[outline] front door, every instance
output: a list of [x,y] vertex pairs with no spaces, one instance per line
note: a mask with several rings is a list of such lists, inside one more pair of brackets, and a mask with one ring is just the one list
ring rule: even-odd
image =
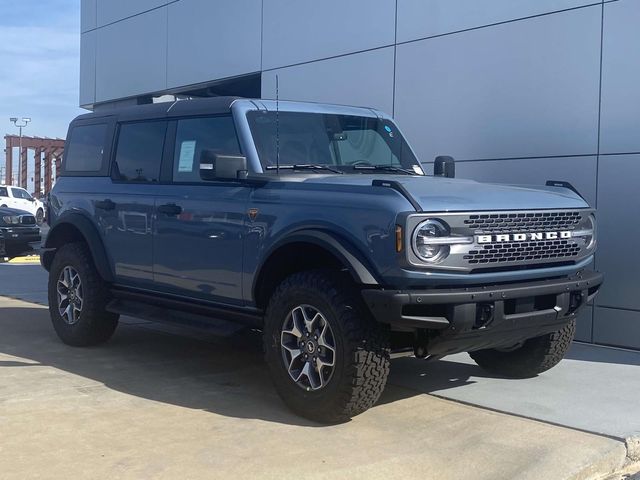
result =
[[245,183],[230,181],[202,181],[199,174],[199,160],[203,151],[232,155],[241,154],[233,122],[231,116],[214,116],[178,120],[176,126],[173,161],[169,185],[162,185],[162,193],[156,198],[154,246],[154,279],[156,287],[166,292],[235,305],[242,305],[242,248],[245,235],[248,199],[252,188]]
[[13,206],[9,205],[9,207],[18,209],[26,211],[33,213],[34,207],[31,197],[27,191],[21,188],[14,187],[10,187],[13,197]]

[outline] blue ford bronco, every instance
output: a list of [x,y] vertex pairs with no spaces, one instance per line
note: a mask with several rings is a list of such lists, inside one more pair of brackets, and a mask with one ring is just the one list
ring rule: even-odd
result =
[[488,184],[454,178],[455,164],[450,157],[436,157],[432,176],[427,174],[391,117],[373,109],[331,105],[218,97],[102,110],[77,117],[70,125],[61,174],[49,199],[51,229],[43,249],[42,264],[49,272],[49,307],[54,328],[64,342],[77,346],[95,345],[112,337],[120,314],[195,325],[232,320],[263,331],[266,361],[277,391],[289,407],[301,415],[322,422],[341,422],[366,410],[377,401],[386,383],[392,354],[406,354],[435,359],[458,352],[468,352],[478,365],[496,374],[516,378],[535,376],[561,361],[574,335],[576,314],[597,293],[603,275],[589,270],[597,243],[594,211],[570,184],[554,180],[539,188]]

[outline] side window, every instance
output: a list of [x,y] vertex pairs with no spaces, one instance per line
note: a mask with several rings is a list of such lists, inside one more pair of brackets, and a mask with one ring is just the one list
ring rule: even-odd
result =
[[115,161],[112,168],[112,178],[115,180],[135,182],[157,182],[159,178],[167,123],[163,121],[153,121],[149,122],[143,122],[123,124],[120,126],[116,150]]
[[25,190],[18,188],[11,188],[12,194],[14,198],[23,199],[29,199],[31,198],[29,194]]
[[8,197],[8,192],[6,187],[0,187],[0,197]]
[[201,153],[205,150],[211,150],[216,153],[230,155],[240,155],[241,153],[232,116],[219,116],[215,117],[199,118],[179,120],[177,126],[173,171],[173,181],[180,182],[200,182],[199,165]]
[[72,129],[67,146],[65,161],[65,171],[74,172],[99,172],[102,168],[104,147],[107,130],[107,124],[96,124],[92,125],[77,126]]

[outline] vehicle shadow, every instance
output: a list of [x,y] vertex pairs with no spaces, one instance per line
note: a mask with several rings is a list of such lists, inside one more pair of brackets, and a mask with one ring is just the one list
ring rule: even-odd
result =
[[[260,419],[266,421],[311,427],[322,426],[291,413],[276,394],[263,359],[260,333],[246,329],[226,337],[177,327],[125,319],[109,342],[101,346],[86,348],[76,348],[65,345],[55,335],[46,309],[37,307],[17,308],[0,309],[0,354],[16,357],[1,359],[0,369],[20,367],[49,366],[83,378],[88,387],[98,384],[129,395],[188,408],[204,410],[231,417]],[[392,381],[377,404],[383,405],[421,394],[466,384],[470,375],[477,376],[482,374],[479,369],[453,362],[439,362],[429,363],[411,358],[393,360],[392,372],[417,378],[415,389],[396,385]],[[40,388],[36,382],[32,388]]]

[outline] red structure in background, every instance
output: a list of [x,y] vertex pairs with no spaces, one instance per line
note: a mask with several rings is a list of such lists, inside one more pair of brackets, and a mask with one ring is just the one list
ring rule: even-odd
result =
[[[44,192],[45,196],[51,189],[53,182],[53,164],[55,161],[56,169],[56,180],[59,175],[62,156],[64,151],[64,140],[36,137],[22,136],[22,148],[19,153],[20,187],[27,189],[28,177],[28,158],[27,153],[29,149],[34,150],[34,161],[35,165],[34,176],[34,189],[36,194],[42,193],[42,162],[44,161]],[[6,147],[5,151],[6,161],[6,184],[13,185],[13,148],[20,148],[20,137],[15,135],[6,135],[5,138]]]

